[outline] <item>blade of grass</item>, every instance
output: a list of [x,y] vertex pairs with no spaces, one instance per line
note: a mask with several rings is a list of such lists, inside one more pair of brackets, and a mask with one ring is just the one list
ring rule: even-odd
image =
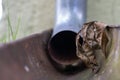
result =
[[16,26],[16,30],[14,34],[13,39],[14,41],[17,37],[18,31],[20,26],[20,22],[21,20],[19,16],[18,21],[18,22]]
[[[8,37],[10,37],[10,33],[12,38],[13,38],[13,30],[12,30],[12,25],[11,24],[9,13],[7,17],[7,22],[8,22],[8,30],[9,32],[8,33],[9,34]],[[9,39],[10,39],[10,38]]]
[[8,4],[8,0],[7,1],[7,11],[8,9],[7,21],[8,25],[7,26],[7,35],[5,32],[2,38],[0,38],[0,42],[5,43],[11,40],[15,40],[17,38],[18,30],[19,32],[20,22],[21,20],[19,16],[17,24],[15,27],[15,30],[13,30],[13,27],[11,23],[10,17]]

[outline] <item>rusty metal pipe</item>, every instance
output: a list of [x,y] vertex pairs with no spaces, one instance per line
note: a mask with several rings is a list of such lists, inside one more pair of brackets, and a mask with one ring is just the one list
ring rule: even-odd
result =
[[79,59],[77,57],[76,55],[76,51],[75,40],[76,35],[80,29],[83,23],[85,22],[86,18],[86,0],[56,0],[56,14],[55,25],[52,36],[49,43],[48,48],[50,57],[55,61],[58,63],[63,64],[70,64]]

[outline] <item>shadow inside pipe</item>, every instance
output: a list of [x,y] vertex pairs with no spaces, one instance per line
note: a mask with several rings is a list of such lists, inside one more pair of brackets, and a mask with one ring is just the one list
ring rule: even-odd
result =
[[71,31],[64,31],[60,32],[51,38],[49,43],[48,46],[48,50],[49,58],[53,66],[60,72],[67,74],[74,74],[83,70],[86,68],[84,64],[82,62],[76,55],[76,44],[75,46],[76,33]]
[[51,38],[49,45],[50,45],[50,49],[49,47],[50,52],[50,56],[56,61],[62,63],[68,63],[74,60],[77,60],[78,59],[76,55],[76,47],[75,43],[76,33],[71,31],[64,31],[60,32]]

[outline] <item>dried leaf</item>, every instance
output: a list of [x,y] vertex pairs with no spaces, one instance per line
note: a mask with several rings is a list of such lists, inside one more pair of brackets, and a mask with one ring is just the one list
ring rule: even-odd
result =
[[106,29],[109,29],[107,25],[101,22],[93,21],[94,22],[89,22],[84,24],[82,28],[78,33],[76,37],[76,47],[77,51],[76,53],[79,58],[85,63],[87,67],[89,67],[93,69],[93,71],[97,71],[95,70],[97,66],[98,67],[99,67],[96,59],[95,52],[96,49],[102,49],[104,53],[105,57],[107,57],[106,48],[107,45],[110,39],[109,35],[108,34],[108,30]]

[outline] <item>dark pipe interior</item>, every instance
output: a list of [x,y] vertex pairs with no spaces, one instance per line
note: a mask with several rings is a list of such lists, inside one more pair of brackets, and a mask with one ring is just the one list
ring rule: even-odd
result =
[[77,59],[76,52],[76,47],[75,43],[76,33],[71,31],[64,31],[60,32],[54,36],[52,38],[50,42],[50,47],[52,48],[50,48],[52,52],[50,52],[50,55],[56,60],[61,61],[65,62],[63,61],[71,61]]

